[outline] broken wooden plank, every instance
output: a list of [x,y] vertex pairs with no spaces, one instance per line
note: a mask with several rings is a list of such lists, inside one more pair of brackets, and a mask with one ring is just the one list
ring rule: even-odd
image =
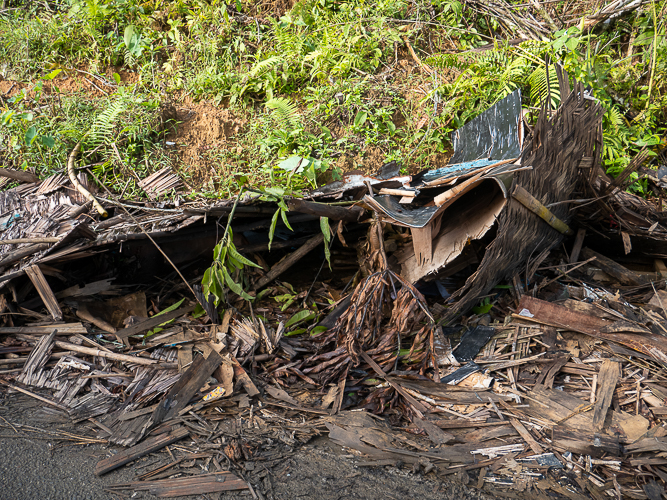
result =
[[181,439],[189,434],[188,428],[183,427],[178,427],[170,432],[151,437],[139,444],[118,453],[97,463],[95,470],[95,474],[99,476],[116,469],[132,461],[145,455],[159,450]]
[[[128,483],[115,484],[109,489],[115,492],[124,490],[147,491],[151,494],[161,498],[169,498],[181,496],[201,495],[226,491],[243,490],[249,488],[248,483],[227,471],[184,477],[157,480],[139,481]],[[172,466],[176,464],[168,464]]]
[[35,237],[33,238],[24,238],[10,239],[0,240],[0,245],[21,244],[49,243],[55,243],[61,240],[57,237]]
[[186,407],[194,395],[203,385],[208,378],[222,362],[222,359],[217,352],[211,350],[206,357],[202,356],[198,356],[165,395],[151,417],[153,425],[157,425],[163,421],[173,417]]
[[49,249],[52,245],[51,243],[41,243],[37,244],[33,244],[25,246],[13,251],[6,254],[4,256],[0,262],[0,267],[5,267],[10,265],[24,258],[32,255],[43,250]]
[[515,418],[511,418],[510,421],[513,427],[526,442],[528,444],[535,454],[542,454],[544,451],[540,445],[533,437],[525,427],[519,420]]
[[648,281],[645,277],[641,276],[619,264],[611,259],[586,247],[581,250],[581,256],[585,259],[596,257],[596,265],[599,266],[602,271],[619,280],[619,282],[623,285],[639,286],[647,283]]
[[598,377],[598,389],[594,411],[593,422],[593,431],[600,432],[603,428],[607,413],[612,401],[612,398],[616,385],[621,373],[620,363],[609,359],[605,359],[600,369]]
[[602,434],[596,434],[592,435],[588,433],[579,431],[575,432],[570,431],[560,426],[553,427],[552,437],[554,447],[565,452],[570,452],[593,457],[598,458],[606,454],[616,457],[621,455],[621,451],[618,436],[610,436]]
[[132,335],[136,335],[147,330],[154,328],[162,324],[189,313],[193,311],[196,305],[185,306],[174,311],[156,315],[135,325],[129,327],[118,331],[114,334],[118,337],[122,339],[126,338]]
[[570,256],[569,261],[570,264],[577,262],[581,251],[586,234],[586,228],[580,228],[577,232],[573,246]]
[[432,422],[415,417],[412,422],[420,429],[425,432],[434,444],[439,445],[443,445],[448,444],[456,440],[455,436],[443,430]]

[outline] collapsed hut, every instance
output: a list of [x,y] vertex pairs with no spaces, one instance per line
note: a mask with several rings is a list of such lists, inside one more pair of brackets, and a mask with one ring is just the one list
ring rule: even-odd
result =
[[[667,321],[664,266],[665,216],[654,204],[622,191],[628,176],[611,181],[601,170],[603,109],[560,69],[561,105],[553,111],[545,104],[532,128],[523,115],[520,93],[513,93],[454,133],[454,154],[446,168],[403,176],[395,163],[386,165],[374,177],[352,172],[300,199],[286,199],[287,214],[252,193],[221,202],[159,200],[181,183],[176,175],[164,169],[141,182],[150,201],[120,200],[96,187],[84,172],[75,175],[76,148],[70,159],[70,174],[21,184],[0,194],[0,388],[38,399],[50,413],[87,427],[74,441],[126,447],[96,464],[95,473],[105,474],[170,445],[180,454],[134,481],[113,486],[113,492],[149,491],[164,497],[254,488],[262,478],[241,465],[253,459],[278,467],[284,446],[292,447],[324,432],[334,442],[363,454],[364,465],[393,466],[405,464],[439,476],[477,474],[477,485],[538,495],[658,498],[667,477],[664,460],[667,410]],[[243,269],[248,301],[222,279],[223,301],[206,295],[201,285],[216,244],[228,234],[238,255],[257,264]],[[185,474],[176,466],[186,459],[215,465],[215,473]],[[618,259],[633,252],[652,263],[649,270]],[[595,235],[612,241],[606,256]],[[577,230],[570,252],[558,249]]]

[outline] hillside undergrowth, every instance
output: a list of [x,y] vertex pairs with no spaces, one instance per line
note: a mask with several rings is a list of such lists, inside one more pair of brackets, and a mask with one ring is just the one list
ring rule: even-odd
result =
[[[483,3],[440,0],[409,2],[401,0],[364,1],[302,0],[283,10],[252,1],[184,0],[135,2],[128,0],[63,0],[41,3],[6,1],[0,12],[0,165],[31,170],[43,177],[64,171],[67,156],[77,142],[83,142],[83,164],[110,190],[125,196],[142,197],[137,180],[168,165],[180,174],[195,196],[230,197],[243,184],[284,186],[295,192],[338,177],[343,171],[357,169],[372,173],[385,162],[395,160],[410,172],[444,165],[449,155],[451,132],[517,88],[521,89],[528,122],[534,119],[543,100],[559,105],[554,64],[562,63],[570,76],[584,82],[591,95],[604,104],[605,167],[612,176],[621,172],[644,146],[656,155],[664,145],[667,104],[667,46],[665,34],[666,0],[647,2],[604,23],[592,23],[597,2],[549,2],[550,22],[518,0],[507,3],[517,14],[527,9],[548,28],[549,35],[530,36],[522,27],[488,15]],[[213,109],[228,109],[239,124],[238,129],[202,144],[188,144],[177,132],[196,106],[205,105]],[[292,156],[308,158],[311,168],[296,176],[285,176],[280,164]],[[646,185],[636,181],[631,189],[645,193]],[[189,147],[195,152],[184,156],[181,149]]]

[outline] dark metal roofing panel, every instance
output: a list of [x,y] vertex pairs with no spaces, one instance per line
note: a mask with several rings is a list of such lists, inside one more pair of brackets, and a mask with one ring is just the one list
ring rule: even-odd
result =
[[519,122],[521,115],[521,98],[520,89],[511,94],[451,134],[454,148],[454,154],[450,160],[451,165],[482,159],[504,160],[519,157],[521,151],[519,139]]

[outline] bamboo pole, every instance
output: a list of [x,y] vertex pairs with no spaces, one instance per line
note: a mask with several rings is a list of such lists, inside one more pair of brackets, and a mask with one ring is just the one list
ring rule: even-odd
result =
[[75,188],[89,201],[93,204],[96,209],[103,217],[107,217],[108,213],[88,190],[80,184],[74,171],[74,165],[76,157],[80,149],[81,144],[79,141],[69,156],[67,166],[67,172],[70,180]]

